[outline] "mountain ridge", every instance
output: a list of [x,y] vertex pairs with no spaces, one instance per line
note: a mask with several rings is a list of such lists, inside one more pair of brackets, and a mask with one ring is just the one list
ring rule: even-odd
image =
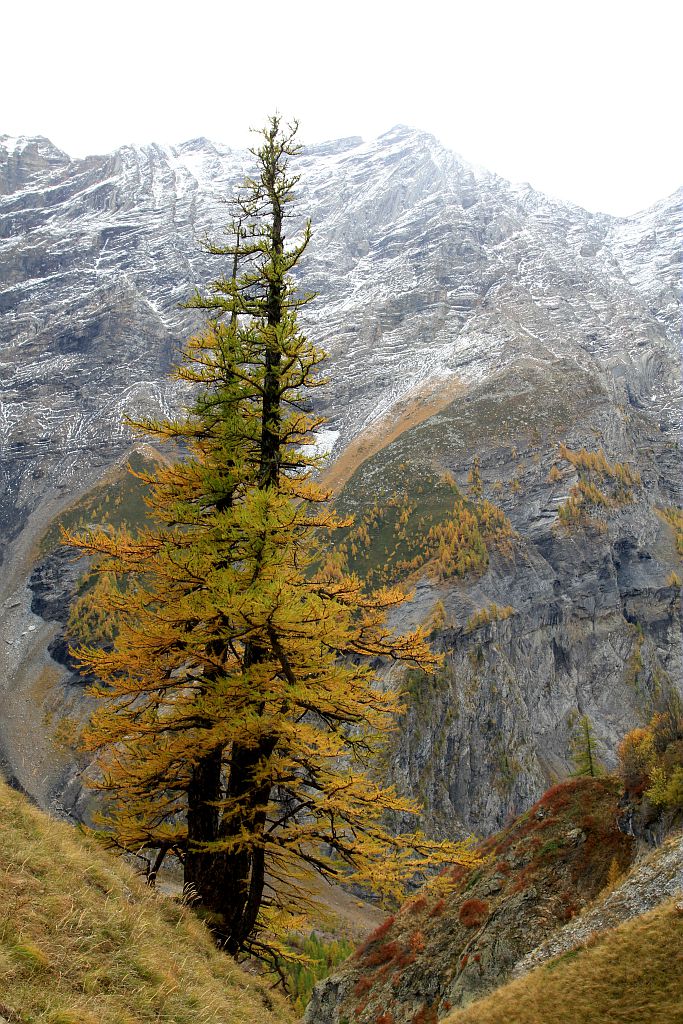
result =
[[[522,538],[514,563],[492,551],[485,574],[440,581],[423,572],[407,616],[427,620],[440,600],[451,620],[435,635],[452,673],[426,706],[408,708],[391,769],[403,788],[426,794],[430,829],[491,829],[539,795],[553,774],[566,766],[571,714],[590,713],[609,760],[617,738],[655,698],[659,678],[681,680],[681,643],[675,592],[665,581],[677,564],[671,530],[658,510],[681,506],[677,461],[680,393],[678,258],[680,209],[671,197],[629,220],[584,211],[467,165],[425,133],[399,127],[378,139],[303,153],[299,161],[301,210],[314,218],[314,234],[298,283],[320,295],[304,312],[303,327],[329,350],[332,385],[319,392],[317,411],[328,416],[326,446],[337,458],[420,396],[442,409],[360,461],[354,452],[342,500],[361,516],[378,494],[404,490],[420,506],[415,486],[426,466],[435,481],[450,473],[463,494],[475,455],[480,459],[485,496],[500,507]],[[12,566],[57,511],[131,449],[124,414],[170,414],[183,395],[167,376],[181,340],[199,321],[179,305],[198,283],[213,279],[221,269],[195,242],[227,219],[223,201],[248,168],[248,154],[194,139],[176,156],[163,147],[124,147],[110,155],[71,161],[36,143],[21,163],[0,150],[0,181],[20,184],[0,197],[0,310],[5,342],[2,350],[0,535],[8,579],[0,616],[3,633],[0,741],[14,770],[45,804],[63,792],[63,780],[36,781],[30,756],[11,734],[10,716],[35,707],[36,722],[46,710],[33,694],[28,666],[58,674],[51,700],[71,701],[75,685],[32,639],[59,627],[33,614],[31,590]],[[575,452],[604,449],[609,465],[628,465],[644,479],[628,505],[592,510],[573,535],[560,530],[559,510],[589,472],[560,460],[560,483],[550,480],[562,443]],[[465,623],[492,603],[516,608],[516,616],[466,632]],[[457,385],[459,396],[442,407],[444,393]],[[68,586],[55,583],[61,601],[68,602]]]

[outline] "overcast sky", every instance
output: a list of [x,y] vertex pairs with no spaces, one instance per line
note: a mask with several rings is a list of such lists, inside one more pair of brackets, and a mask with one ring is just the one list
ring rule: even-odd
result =
[[126,142],[178,142],[201,135],[236,147],[249,143],[249,130],[276,109],[300,120],[302,141],[313,142],[352,134],[371,138],[399,123],[428,130],[466,159],[592,210],[628,215],[671,193],[683,183],[680,84],[682,5],[674,0],[451,0],[418,0],[406,5],[397,0],[221,0],[114,0],[35,0],[3,6],[0,63],[0,134],[44,134],[72,156],[109,151]]

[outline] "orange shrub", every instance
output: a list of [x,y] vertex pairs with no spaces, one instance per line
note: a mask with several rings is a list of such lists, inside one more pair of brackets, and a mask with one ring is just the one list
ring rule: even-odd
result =
[[459,919],[462,925],[467,928],[477,927],[481,926],[488,915],[489,911],[489,903],[476,898],[472,898],[465,901],[461,906],[459,912]]
[[397,942],[393,941],[381,946],[371,952],[366,956],[364,961],[367,966],[377,966],[385,963],[398,957],[402,952],[401,948]]
[[365,953],[370,946],[384,937],[393,925],[395,921],[395,915],[389,915],[364,941],[358,948],[354,954],[354,958],[358,959]]
[[619,774],[626,789],[631,791],[642,790],[649,784],[649,768],[652,752],[652,735],[650,730],[645,728],[635,728],[625,735],[618,748]]
[[373,979],[367,976],[361,976],[356,982],[353,989],[354,996],[359,997],[363,995],[371,989],[373,984]]

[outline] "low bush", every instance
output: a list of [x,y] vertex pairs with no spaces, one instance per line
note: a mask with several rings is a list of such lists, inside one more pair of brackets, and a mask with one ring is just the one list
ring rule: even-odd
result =
[[470,898],[461,905],[458,916],[461,924],[467,928],[480,927],[483,923],[488,915],[489,911],[489,904],[485,901],[475,898]]

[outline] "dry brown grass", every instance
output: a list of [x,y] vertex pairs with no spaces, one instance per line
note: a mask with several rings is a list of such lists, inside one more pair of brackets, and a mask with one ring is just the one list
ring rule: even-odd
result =
[[464,385],[456,376],[436,383],[431,379],[404,400],[398,402],[387,412],[351,441],[340,455],[323,474],[321,484],[334,493],[339,493],[360,465],[386,447],[406,431],[424,422],[443,410],[466,390]]
[[70,826],[52,820],[0,783],[0,1012],[13,1022],[56,1024],[235,1024],[272,1024],[293,1019],[292,1010],[257,978],[246,973],[214,947],[204,926],[184,907],[147,889],[129,866],[98,849],[94,843],[79,836]]
[[593,943],[565,955],[506,985],[486,998],[448,1016],[443,1024],[593,1024],[681,1024],[683,1020],[683,915],[677,907],[676,900],[671,900],[655,910],[597,937]]

